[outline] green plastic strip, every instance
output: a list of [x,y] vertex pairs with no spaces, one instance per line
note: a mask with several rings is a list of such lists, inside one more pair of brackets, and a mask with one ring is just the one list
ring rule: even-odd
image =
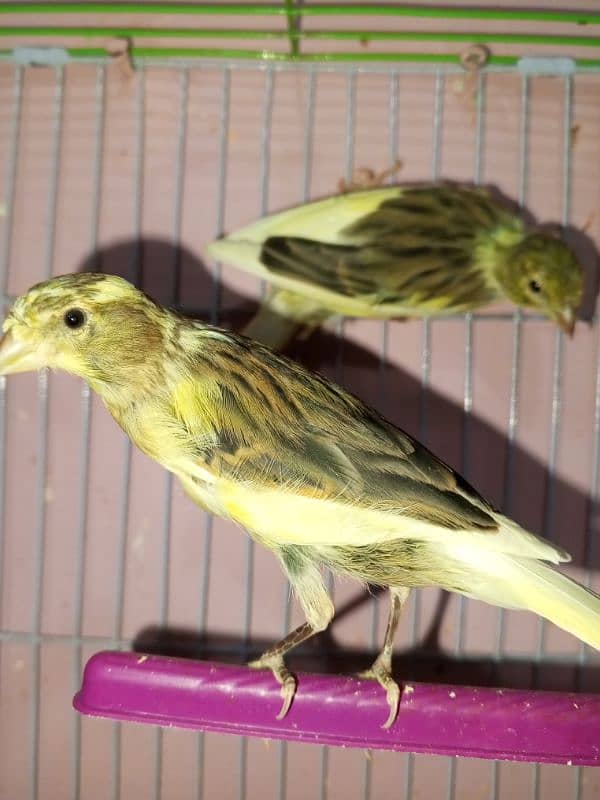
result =
[[[167,58],[218,58],[245,59],[269,61],[290,61],[288,53],[260,50],[227,48],[177,47],[133,47],[131,53],[134,58],[162,59]],[[384,62],[440,64],[460,64],[460,56],[456,54],[389,52],[365,53],[343,52],[299,54],[294,61],[305,62]],[[106,49],[94,47],[74,47],[65,49],[72,58],[102,58],[107,57]],[[487,63],[492,66],[515,66],[520,60],[519,56],[492,55]],[[600,68],[600,59],[581,58],[574,61],[577,67]],[[13,51],[9,49],[0,49],[0,56],[10,56]]]
[[218,15],[295,16],[376,16],[482,20],[565,22],[581,25],[600,24],[600,14],[581,11],[526,9],[515,8],[511,9],[470,7],[457,8],[426,6],[410,6],[375,3],[353,4],[312,4],[296,6],[286,0],[284,4],[274,5],[247,3],[224,4],[218,3],[197,4],[176,2],[140,3],[122,2],[24,2],[0,3],[0,13],[78,13],[98,13]]
[[24,26],[0,26],[0,36],[30,36],[37,37],[60,36],[149,38],[227,38],[260,39],[288,38],[296,48],[293,55],[297,55],[298,40],[325,40],[386,41],[453,42],[523,44],[562,46],[600,47],[600,37],[564,36],[537,34],[485,33],[400,31],[355,31],[321,30],[301,31],[294,29],[281,30],[249,29],[225,29],[171,28],[159,29],[128,27],[81,27],[59,26],[46,27]]

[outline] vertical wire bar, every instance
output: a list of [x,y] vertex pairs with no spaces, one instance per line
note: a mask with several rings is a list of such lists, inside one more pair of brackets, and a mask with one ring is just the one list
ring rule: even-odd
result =
[[[303,167],[301,201],[307,203],[310,193],[310,187],[312,172],[314,137],[314,111],[316,92],[316,72],[311,68],[307,75],[307,85],[305,107],[304,111],[305,121],[303,148]],[[284,800],[286,794],[288,755],[287,743],[282,741],[279,745],[278,789],[277,794],[280,800]],[[290,582],[286,579],[283,590],[283,608],[282,633],[285,637],[291,626],[292,593]],[[326,747],[321,747],[321,773],[323,776],[323,760],[326,753]]]
[[[39,794],[39,767],[41,683],[41,637],[45,548],[46,511],[45,486],[47,475],[49,411],[49,384],[47,371],[38,373],[39,422],[38,435],[39,446],[36,476],[36,517],[33,560],[35,564],[32,617],[32,632],[35,638],[32,648],[32,694],[33,700],[31,726],[32,735],[31,750],[31,799],[36,800]],[[52,151],[52,169],[48,199],[48,232],[45,244],[44,273],[46,278],[51,277],[55,246],[59,179],[64,100],[64,91],[65,79],[64,68],[58,66],[55,73],[55,98],[53,114]]]
[[302,189],[302,202],[307,202],[310,195],[310,188],[312,173],[314,142],[314,126],[315,112],[316,90],[316,72],[312,69],[308,72],[307,81],[307,89],[305,109],[305,126],[303,148],[303,166]]
[[355,142],[354,138],[356,125],[356,103],[357,81],[357,73],[354,68],[347,74],[346,99],[346,117],[345,140],[345,166],[346,180],[350,181],[353,173],[355,157]]
[[[552,407],[550,431],[550,440],[543,517],[543,530],[546,538],[550,539],[555,501],[555,494],[553,484],[558,453],[560,416],[561,412],[561,393],[564,337],[562,331],[557,327],[555,331],[555,346],[553,368],[552,397]],[[568,224],[570,201],[571,145],[571,105],[572,79],[570,75],[564,79],[563,147],[563,168],[562,225]],[[545,642],[546,622],[545,618],[539,618],[538,638],[536,656],[538,664],[543,660],[545,653]]]
[[[301,202],[305,203],[309,200],[312,175],[314,144],[314,128],[316,93],[316,72],[311,68],[307,75],[307,85],[304,115],[305,119],[303,149],[303,159],[302,182]],[[291,625],[292,593],[289,580],[285,579],[283,605],[284,611],[282,629],[283,636],[289,631]],[[322,746],[321,753],[326,752],[326,748]]]
[[[552,414],[550,422],[550,443],[544,501],[543,530],[547,539],[551,539],[552,521],[554,514],[554,500],[553,482],[558,454],[561,404],[561,393],[564,337],[561,329],[556,327],[554,345],[554,360],[552,378]],[[562,166],[562,209],[561,213],[563,226],[568,225],[571,202],[571,116],[572,94],[572,76],[567,76],[564,80],[563,143]],[[539,624],[539,635],[536,654],[536,660],[539,665],[544,657],[546,625],[546,620],[540,617]]]
[[[552,387],[552,405],[550,429],[550,441],[546,477],[543,517],[543,532],[547,539],[551,540],[552,524],[555,503],[554,480],[558,454],[561,412],[561,396],[563,365],[563,351],[564,335],[560,329],[556,327],[555,336]],[[572,76],[566,76],[564,80],[563,143],[562,166],[562,224],[567,225],[570,212],[571,145]],[[535,656],[534,685],[538,684],[540,668],[545,655],[546,620],[540,617],[538,623],[538,638]],[[535,800],[541,800],[541,767],[537,763],[534,767],[532,794]]]
[[[427,395],[429,386],[431,363],[431,323],[429,318],[423,318],[422,325],[421,390],[418,429],[418,438],[426,443],[427,425]],[[441,162],[441,135],[443,108],[444,77],[442,72],[438,70],[435,74],[433,114],[433,128],[431,174],[432,181],[436,181],[439,177]],[[421,598],[421,590],[413,591],[413,603],[410,624],[410,648],[416,647],[420,628],[422,603]],[[414,785],[415,754],[409,754],[408,760],[405,786],[407,799],[412,797]]]
[[[139,285],[141,281],[143,270],[140,240],[142,228],[145,142],[145,73],[143,65],[137,67],[136,126],[137,155],[134,176],[134,195],[135,199],[133,228],[136,244],[133,256],[133,282]],[[117,551],[116,579],[117,595],[114,631],[115,645],[122,640],[124,620],[127,547],[127,537],[130,513],[130,498],[132,451],[132,445],[129,437],[125,436],[124,441],[123,473],[121,487],[121,513]],[[120,800],[121,791],[121,723],[116,721],[113,725],[113,749],[112,792],[113,800]]]
[[[465,316],[465,369],[463,403],[462,454],[461,473],[469,480],[470,465],[469,456],[469,437],[473,397],[473,346],[474,330],[473,315],[470,311]],[[474,163],[474,181],[478,186],[482,181],[483,150],[484,89],[485,83],[483,74],[480,70],[478,74],[476,102],[476,119]],[[461,656],[464,650],[466,625],[468,610],[468,602],[466,596],[458,595],[458,620],[455,656]]]
[[[356,119],[356,95],[357,71],[353,69],[347,73],[346,88],[345,156],[345,177],[348,182],[353,174],[355,146],[354,138]],[[344,338],[345,318],[341,317],[337,320],[336,329],[336,334],[338,341],[334,374],[337,381],[342,384],[344,379]],[[321,800],[327,800],[328,792],[329,749],[326,745],[322,750],[321,765],[321,791],[320,796]],[[329,572],[326,579],[326,587],[333,602],[335,599],[335,591],[333,575]]]
[[[14,68],[13,102],[10,146],[7,163],[7,173],[5,194],[6,198],[6,210],[3,236],[0,251],[0,278],[2,290],[2,317],[4,317],[4,305],[7,301],[7,284],[14,229],[14,212],[16,193],[16,185],[22,110],[23,80],[23,72],[20,66]],[[5,506],[6,454],[6,376],[0,376],[0,451],[2,455],[0,465],[0,587],[3,579],[5,551]],[[3,597],[0,589],[0,630],[2,626],[3,614],[2,601]],[[0,681],[2,676],[0,670]]]
[[[268,206],[268,193],[270,166],[271,123],[272,119],[274,84],[274,72],[272,67],[268,66],[265,73],[265,79],[260,138],[259,197],[259,213],[261,217],[266,214]],[[255,547],[253,539],[249,536],[245,536],[245,603],[243,623],[243,650],[244,658],[248,660],[253,600],[253,587]],[[240,737],[239,744],[239,778],[238,795],[240,800],[244,800],[247,794],[248,742],[247,737]],[[285,771],[282,766],[286,759],[280,758],[279,784],[285,783]],[[265,282],[261,281],[261,295],[265,294]]]
[[[394,163],[397,157],[398,127],[398,73],[394,70],[389,77],[388,130],[388,156],[390,165]],[[383,320],[380,324],[381,332],[379,365],[378,372],[379,383],[378,392],[382,406],[385,395],[386,375],[389,353],[389,320]],[[379,596],[375,595],[371,599],[371,606],[369,644],[369,650],[376,651],[378,642],[377,635],[380,600]],[[364,800],[369,800],[371,795],[374,764],[371,757],[365,758],[363,793]],[[393,182],[393,176],[389,176],[387,183]]]
[[[507,432],[507,447],[503,485],[503,495],[501,507],[504,514],[509,516],[513,498],[513,476],[515,457],[515,443],[518,430],[518,400],[520,388],[520,372],[522,329],[522,317],[521,312],[518,307],[513,314],[513,345],[511,359],[510,393]],[[521,79],[521,107],[519,141],[519,182],[518,199],[520,208],[524,206],[527,194],[529,133],[529,99],[530,89],[528,76],[523,75]],[[500,662],[504,654],[505,642],[506,610],[499,607],[497,614],[496,645],[495,653],[496,669],[496,678],[498,675]],[[501,771],[501,762],[493,761],[491,788],[493,798],[499,796]]]
[[[512,352],[509,409],[507,432],[507,453],[503,483],[504,487],[502,506],[503,513],[509,515],[512,504],[513,490],[514,445],[518,428],[518,400],[520,384],[520,355],[522,332],[522,318],[520,309],[514,310],[513,321],[513,347]],[[529,111],[529,85],[528,76],[523,76],[521,87],[520,165],[519,198],[519,206],[523,207],[526,199],[527,189],[528,155]],[[505,625],[506,613],[501,607],[498,611],[498,621],[496,647],[496,660],[502,657],[504,647]]]
[[[317,72],[313,69],[309,69],[305,108],[305,122],[303,152],[302,202],[307,202],[310,197],[310,193],[313,169],[314,138],[315,113],[317,93]],[[329,750],[327,746],[321,746],[320,753],[320,800],[326,800],[327,794],[327,778],[329,762]],[[287,632],[291,626],[292,597],[290,584],[287,580],[284,588],[285,594],[284,619],[283,632]]]
[[3,302],[6,302],[9,264],[12,249],[14,226],[14,209],[16,193],[16,186],[22,113],[23,81],[23,70],[22,66],[16,66],[14,70],[13,103],[12,122],[10,136],[10,147],[7,160],[6,203],[5,221],[4,228],[5,233],[0,250],[0,283],[2,287]]
[[[346,117],[344,142],[345,140],[345,180],[350,181],[354,168],[355,146],[354,140],[356,121],[356,95],[357,73],[355,69],[351,69],[346,76]],[[345,317],[340,317],[336,324],[336,333],[338,344],[334,373],[336,380],[343,385],[344,377],[344,339]],[[321,766],[321,791],[320,796],[321,800],[327,800],[328,790],[329,748],[325,746],[322,751]],[[328,572],[326,580],[326,587],[333,603],[335,599],[335,591],[333,574]]]
[[[223,233],[225,214],[225,204],[228,158],[228,146],[231,90],[231,70],[228,66],[222,69],[222,100],[220,112],[219,135],[218,168],[217,186],[218,196],[216,218],[216,237],[220,237]],[[213,266],[213,294],[211,312],[211,322],[216,325],[219,320],[220,300],[221,302],[220,290],[222,266],[220,261],[214,261]]]
[[[356,126],[357,70],[353,68],[347,75],[346,86],[346,116],[344,141],[345,139],[345,181],[351,181],[355,166],[355,136]],[[344,386],[345,372],[344,364],[345,344],[345,331],[346,317],[340,317],[337,322],[336,331],[338,342],[335,369],[335,379]],[[329,573],[327,579],[327,589],[335,605],[335,585],[333,573]],[[323,774],[324,784],[321,791],[322,797],[326,800],[328,793],[328,773]],[[328,767],[329,754],[328,752],[326,766]]]
[[[463,400],[462,457],[461,472],[469,480],[469,432],[470,428],[473,397],[473,315],[468,311],[465,315],[465,370]],[[483,119],[484,105],[483,101],[484,81],[483,75],[480,71],[478,75],[474,167],[474,180],[477,185],[481,183],[482,173]],[[455,653],[458,658],[464,653],[466,624],[468,609],[467,597],[459,594],[458,601],[458,620]],[[449,763],[448,800],[454,800],[456,792],[456,780],[457,760],[451,757]]]
[[[17,170],[22,111],[23,69],[19,66],[14,68],[13,105],[10,138],[10,147],[7,160],[6,199],[6,212],[4,226],[4,233],[0,250],[0,282],[3,302],[2,315],[4,317],[4,305],[6,301],[9,264],[12,247],[14,228],[14,210],[16,194]],[[4,569],[5,536],[4,513],[5,509],[6,451],[6,376],[0,376],[0,550],[0,587],[2,584]],[[2,592],[0,588],[0,629],[2,625],[3,614],[2,603]]]
[[[596,322],[598,331],[596,357],[596,375],[593,438],[593,450],[589,508],[587,528],[584,546],[584,567],[586,571],[586,585],[591,588],[592,582],[592,560],[594,553],[594,527],[597,518],[600,489],[600,325]],[[589,646],[581,641],[580,648],[576,690],[580,692],[583,688],[582,684],[583,670],[588,661]],[[577,800],[581,800],[583,793],[583,771],[582,767],[577,767],[575,773],[575,781],[574,794]]]
[[[172,226],[172,243],[174,250],[173,277],[169,302],[178,307],[181,263],[180,252],[185,152],[187,137],[187,116],[189,73],[185,66],[179,69],[179,90],[180,94],[178,135],[175,170],[175,193]],[[162,565],[159,594],[159,622],[161,626],[166,625],[169,613],[170,576],[170,534],[172,515],[173,474],[165,470],[164,479],[163,527],[162,537],[161,558]],[[161,794],[163,761],[163,745],[164,735],[162,727],[156,727],[155,756],[154,797],[159,800]]]
[[[231,88],[231,72],[228,66],[222,68],[222,94],[219,123],[216,215],[215,226],[215,238],[222,235],[224,227],[226,194]],[[206,630],[208,616],[210,581],[210,563],[212,555],[212,544],[214,519],[212,514],[205,513],[204,544],[202,556],[202,569],[200,579],[200,600],[198,614],[198,625],[201,632]],[[211,323],[216,324],[219,318],[221,266],[220,262],[213,262],[212,268],[213,286],[213,296],[211,310]],[[197,800],[203,800],[204,794],[205,736],[202,732],[198,736],[197,758],[199,777],[197,783]]]
[[[82,661],[82,646],[81,642],[83,631],[85,561],[87,548],[88,490],[90,455],[91,416],[92,412],[91,391],[88,383],[82,382],[80,410],[81,416],[81,434],[79,498],[76,568],[75,569],[75,597],[74,601],[75,633],[79,643],[74,647],[73,678],[75,690],[79,684]],[[95,141],[90,245],[92,252],[96,252],[98,242],[101,199],[103,156],[103,147],[105,128],[105,103],[106,67],[101,64],[96,67],[96,101],[97,113]],[[82,720],[80,715],[76,713],[73,717],[74,727],[74,738],[72,772],[73,797],[77,800],[81,797]]]

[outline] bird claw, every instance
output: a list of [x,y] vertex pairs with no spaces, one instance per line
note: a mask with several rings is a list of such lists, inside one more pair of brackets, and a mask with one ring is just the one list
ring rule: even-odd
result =
[[270,669],[276,679],[281,685],[281,689],[280,694],[283,699],[283,703],[279,712],[276,716],[277,721],[283,719],[287,714],[292,704],[297,688],[297,682],[295,677],[287,668],[284,663],[282,656],[264,656],[247,664],[251,669]]
[[377,659],[369,670],[358,673],[358,678],[365,680],[376,680],[386,691],[386,697],[389,709],[389,713],[385,722],[381,727],[386,730],[392,726],[397,717],[400,697],[400,690],[398,685],[392,676],[390,666]]

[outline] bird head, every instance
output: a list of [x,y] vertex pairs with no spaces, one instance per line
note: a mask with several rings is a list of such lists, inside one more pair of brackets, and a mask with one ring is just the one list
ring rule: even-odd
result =
[[3,335],[0,341],[0,375],[35,370],[46,367],[59,368],[82,377],[90,382],[119,385],[146,368],[149,359],[162,343],[160,317],[163,313],[151,300],[122,278],[111,275],[84,273],[58,277],[36,285],[16,300],[3,325]]
[[496,276],[507,296],[518,305],[535,309],[552,319],[569,335],[573,335],[576,319],[576,311],[581,303],[583,292],[583,269],[567,245],[557,237],[542,232],[535,232],[526,236],[522,241],[510,248],[498,271]]

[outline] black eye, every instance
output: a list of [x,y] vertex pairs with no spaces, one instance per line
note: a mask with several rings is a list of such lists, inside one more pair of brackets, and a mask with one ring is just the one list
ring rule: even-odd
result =
[[72,329],[80,328],[85,322],[86,317],[83,311],[77,308],[72,308],[65,312],[64,321],[66,326]]
[[531,280],[529,283],[529,287],[532,292],[536,293],[540,293],[542,288],[539,282],[535,280]]

